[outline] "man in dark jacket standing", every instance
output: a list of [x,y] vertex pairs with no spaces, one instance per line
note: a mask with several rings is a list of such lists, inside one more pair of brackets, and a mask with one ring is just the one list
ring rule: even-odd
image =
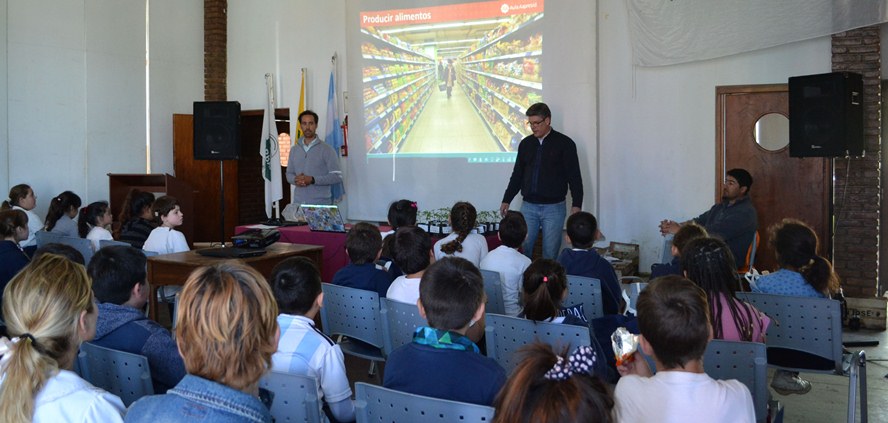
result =
[[572,200],[570,214],[581,211],[583,196],[582,180],[575,143],[567,136],[551,128],[551,111],[545,103],[535,103],[528,108],[526,114],[532,134],[520,141],[517,157],[509,183],[505,191],[500,210],[503,215],[508,211],[510,203],[520,190],[524,199],[521,209],[528,226],[528,235],[523,245],[524,254],[532,258],[534,246],[538,232],[542,230],[543,258],[555,259],[561,246],[566,207],[565,200],[569,186]]

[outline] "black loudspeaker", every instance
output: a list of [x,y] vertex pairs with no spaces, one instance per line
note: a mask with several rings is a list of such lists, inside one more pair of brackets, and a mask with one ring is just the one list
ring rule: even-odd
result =
[[863,156],[864,150],[862,92],[862,75],[845,71],[831,73],[793,77],[789,78],[789,105],[790,139],[789,151],[791,157],[830,157]]
[[194,160],[235,160],[239,158],[241,148],[240,137],[240,114],[241,108],[239,102],[193,102]]

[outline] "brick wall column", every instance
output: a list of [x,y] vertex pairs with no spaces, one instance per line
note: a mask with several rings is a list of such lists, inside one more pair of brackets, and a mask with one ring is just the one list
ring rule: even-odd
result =
[[881,96],[880,30],[877,25],[836,34],[832,36],[832,70],[856,72],[863,76],[863,100],[865,157],[848,159],[838,158],[834,159],[834,209],[836,222],[833,243],[834,252],[833,261],[837,272],[842,280],[846,295],[852,297],[871,297],[876,295],[879,272],[879,247],[881,194]]
[[204,0],[204,79],[205,83],[204,94],[204,101],[227,101],[227,0]]

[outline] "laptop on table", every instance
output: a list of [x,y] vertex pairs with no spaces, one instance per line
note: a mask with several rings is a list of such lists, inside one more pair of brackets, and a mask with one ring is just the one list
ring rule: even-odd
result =
[[345,224],[337,205],[311,205],[303,204],[300,208],[311,231],[326,232],[338,232],[342,233],[346,232]]

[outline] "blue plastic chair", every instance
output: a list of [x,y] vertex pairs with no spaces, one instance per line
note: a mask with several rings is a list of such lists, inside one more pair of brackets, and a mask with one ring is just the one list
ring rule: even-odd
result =
[[826,373],[849,377],[849,386],[847,416],[848,422],[855,422],[857,397],[859,397],[861,413],[860,422],[865,423],[868,418],[865,364],[866,360],[865,352],[861,350],[850,354],[848,361],[851,365],[846,369],[844,364],[846,360],[843,353],[841,307],[839,301],[822,298],[799,297],[758,293],[737,293],[737,297],[750,303],[773,320],[766,333],[766,342],[769,356],[781,350],[805,353],[819,358],[828,365],[816,368],[804,367],[793,367],[775,364],[770,357],[768,365],[788,371]]
[[566,306],[570,306],[582,303],[587,321],[604,316],[602,296],[601,283],[598,279],[572,275],[567,275],[568,281],[568,291],[567,298],[562,302]]
[[498,272],[487,270],[480,270],[482,276],[484,281],[484,286],[487,299],[485,309],[487,313],[501,314],[505,314],[504,303],[502,289],[502,280],[501,276]]
[[359,382],[355,384],[356,390],[355,404],[357,423],[384,422],[419,422],[432,420],[442,422],[491,422],[495,411],[492,407],[446,400],[405,393],[378,386]]
[[99,249],[111,246],[123,246],[132,247],[132,245],[126,242],[121,241],[109,240],[100,240],[99,243]]
[[275,393],[270,412],[276,422],[321,423],[325,421],[322,417],[321,408],[318,397],[318,383],[316,379],[309,376],[292,374],[283,372],[270,371],[259,381],[259,386]]
[[537,322],[522,318],[493,314],[485,314],[485,320],[486,344],[487,356],[495,360],[509,373],[517,366],[520,357],[515,354],[521,347],[534,342],[541,342],[551,345],[557,353],[566,347],[571,351],[579,346],[584,346],[592,345],[591,335],[589,327],[543,322]]
[[70,246],[74,248],[83,255],[85,263],[88,265],[94,253],[92,242],[84,238],[71,237],[55,234],[45,231],[38,231],[35,235],[37,242],[38,248],[50,243],[58,243]]
[[413,335],[417,327],[427,325],[427,321],[419,313],[417,305],[405,303],[386,298],[380,298],[380,310],[384,342],[383,350],[386,356],[390,354],[394,349],[412,342]]
[[704,355],[704,365],[706,373],[714,379],[735,379],[746,385],[750,392],[754,403],[756,420],[763,423],[767,421],[769,396],[767,374],[767,358],[766,345],[761,343],[718,340],[711,340]]
[[379,297],[375,291],[371,291],[341,286],[323,282],[322,287],[324,295],[324,306],[320,311],[323,330],[330,337],[339,336],[339,345],[345,353],[372,361],[370,373],[375,374],[375,363],[386,360],[382,349],[384,345]]
[[154,394],[150,371],[147,358],[141,355],[101,347],[91,343],[81,343],[78,358],[80,373],[83,378],[95,386],[103,389],[119,397],[127,407],[133,402],[144,396]]

